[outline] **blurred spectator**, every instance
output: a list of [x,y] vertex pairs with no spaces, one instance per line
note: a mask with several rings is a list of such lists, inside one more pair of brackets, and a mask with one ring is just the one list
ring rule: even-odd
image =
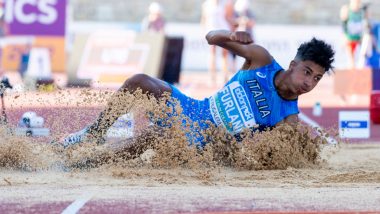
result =
[[152,2],[149,6],[148,12],[149,12],[147,16],[143,19],[142,24],[142,31],[150,31],[164,33],[165,27],[165,19],[164,19],[162,6],[158,3],[156,2]]
[[229,30],[233,31],[235,29],[236,21],[235,13],[234,8],[235,1],[233,0],[225,0],[225,18],[229,26]]
[[249,32],[252,36],[253,34],[253,30],[255,23],[255,19],[253,11],[250,8],[250,1],[248,0],[237,0],[234,5],[234,11],[236,22],[236,30],[239,31],[244,31]]
[[[202,5],[202,9],[201,24],[205,32],[208,32],[212,30],[218,30],[222,29],[227,30],[231,30],[229,24],[227,20],[228,13],[228,4],[227,4],[229,0],[205,0]],[[211,79],[211,83],[215,86],[217,81],[216,74],[217,61],[216,56],[217,50],[216,46],[212,45],[210,47],[210,53],[209,70]],[[229,79],[228,64],[228,51],[222,48],[222,68],[223,76],[225,83]]]
[[350,0],[349,4],[342,6],[340,13],[340,17],[343,25],[343,30],[345,34],[346,42],[346,47],[348,52],[349,58],[349,64],[350,68],[356,68],[356,63],[355,59],[357,49],[361,42],[365,28],[365,21],[368,17],[366,7],[363,7],[361,0]]
[[27,71],[30,57],[30,53],[32,48],[32,44],[28,42],[25,46],[25,47],[22,51],[20,58],[21,58],[21,61],[19,65],[19,73],[22,78],[24,78]]
[[363,25],[363,33],[361,41],[361,46],[359,54],[359,59],[356,67],[363,68],[367,65],[366,64],[367,58],[371,56],[372,54],[372,48],[376,42],[375,36],[373,35],[372,28],[369,18],[368,11],[369,3],[365,3],[367,4],[363,4],[362,9],[364,14]]
[[[253,30],[255,23],[255,19],[254,14],[250,7],[250,1],[248,0],[238,0],[234,3],[233,8],[233,25],[232,30],[235,31],[244,31],[250,33],[252,36],[253,40],[255,39]],[[232,53],[232,70],[235,71],[236,69],[236,55]]]

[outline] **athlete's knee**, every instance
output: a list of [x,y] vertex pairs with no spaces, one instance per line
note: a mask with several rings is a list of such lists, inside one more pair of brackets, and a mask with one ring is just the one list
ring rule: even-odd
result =
[[151,86],[153,78],[145,74],[136,74],[125,81],[122,87],[123,89],[127,89],[129,91],[135,91],[136,89],[140,89],[144,91],[142,92],[148,92],[151,90],[152,86]]
[[145,82],[146,82],[149,77],[148,75],[144,74],[136,74],[129,78],[124,82],[122,87],[125,88],[133,88],[138,89],[136,88],[141,88]]

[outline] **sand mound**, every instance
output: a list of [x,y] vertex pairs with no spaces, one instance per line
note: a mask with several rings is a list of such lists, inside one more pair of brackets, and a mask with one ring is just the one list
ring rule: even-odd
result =
[[[139,117],[136,123],[136,133],[133,139],[110,141],[103,145],[98,145],[94,142],[87,142],[64,150],[58,149],[49,144],[34,141],[28,138],[17,137],[9,134],[4,127],[1,132],[0,153],[0,167],[14,169],[25,169],[29,170],[48,169],[58,164],[68,169],[89,169],[106,165],[118,167],[120,166],[134,168],[143,166],[159,169],[167,169],[182,168],[205,172],[206,178],[209,171],[218,167],[228,167],[249,170],[284,169],[291,168],[313,167],[320,163],[320,146],[324,142],[318,137],[312,137],[311,131],[303,127],[293,127],[285,125],[261,132],[254,132],[247,130],[241,135],[239,140],[222,130],[211,125],[207,130],[201,130],[187,118],[181,115],[182,110],[178,105],[174,107],[175,115],[172,108],[167,105],[168,96],[164,96],[160,101],[137,90],[133,95],[125,93],[113,95],[109,100],[113,108],[108,109],[115,115],[120,115],[129,111],[133,112],[137,115],[145,115],[145,117]],[[201,135],[208,141],[204,148],[194,143],[189,143],[189,139],[195,139]],[[87,95],[86,102],[98,101],[96,94],[85,91],[82,93]],[[104,99],[105,94],[103,92],[100,99]],[[114,118],[109,118],[105,123]],[[114,108],[121,105],[121,108]]]
[[58,160],[58,156],[55,153],[50,146],[43,143],[37,142],[25,137],[13,136],[9,129],[3,126],[4,127],[0,127],[0,167],[8,169],[18,169],[30,171],[35,170],[40,170],[49,169],[56,166]]

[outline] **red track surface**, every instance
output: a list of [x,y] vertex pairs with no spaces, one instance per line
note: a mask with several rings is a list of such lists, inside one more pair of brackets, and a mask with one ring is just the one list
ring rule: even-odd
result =
[[30,204],[20,203],[4,203],[0,202],[0,213],[6,214],[7,213],[52,213],[50,214],[57,213],[61,213],[66,207],[70,205],[71,202],[67,202],[43,203]]
[[[238,209],[227,209],[223,206],[219,207],[210,207],[204,203],[194,207],[192,211],[185,208],[187,207],[180,207],[175,204],[160,204],[149,201],[139,201],[137,200],[132,202],[124,201],[90,201],[82,206],[77,213],[89,213],[93,214],[114,213],[205,213],[209,214],[232,213],[238,213],[243,214],[243,213],[266,214],[299,214],[303,213],[308,214],[373,214],[380,213],[380,211],[342,211],[336,210],[314,211],[315,209],[300,208],[296,211],[288,211],[260,209],[254,209],[251,205],[252,202],[248,202],[250,207]],[[55,202],[27,204],[23,203],[0,203],[0,213],[44,213],[48,213],[52,214],[57,213],[62,213],[72,202]],[[225,203],[230,203],[233,201],[229,201]]]

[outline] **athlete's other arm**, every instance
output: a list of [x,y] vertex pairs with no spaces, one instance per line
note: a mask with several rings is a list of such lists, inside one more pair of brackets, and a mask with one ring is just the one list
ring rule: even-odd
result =
[[348,5],[343,5],[340,10],[340,18],[342,22],[347,21],[348,19],[348,15],[349,9]]
[[343,5],[340,10],[340,19],[342,24],[343,32],[346,33],[347,33],[347,25],[348,17],[349,9],[348,5]]
[[[298,125],[300,122],[298,115],[299,114],[292,114],[294,115],[290,115],[284,119],[285,120],[279,122],[276,126],[282,124],[288,124],[299,129],[300,128],[301,128],[300,131],[304,130],[299,126]],[[337,144],[337,140],[332,137],[324,135],[324,131],[319,127],[315,127],[312,125],[310,125],[313,131],[313,135],[318,136],[319,136],[323,139],[324,139],[330,144]]]
[[272,60],[271,56],[267,50],[259,45],[253,44],[253,40],[250,34],[244,31],[233,32],[225,30],[215,30],[210,32],[206,35],[206,39],[209,45],[216,45],[226,49],[246,59],[245,65],[243,66],[248,66],[247,69],[251,67],[255,67],[262,66],[269,64]]
[[291,125],[297,125],[299,122],[298,114],[294,114],[290,115],[283,120],[283,122]]
[[300,121],[298,115],[299,114],[293,114],[286,117],[286,118],[276,124],[275,126],[280,126],[278,125],[286,124],[290,125],[294,127],[297,127]]

